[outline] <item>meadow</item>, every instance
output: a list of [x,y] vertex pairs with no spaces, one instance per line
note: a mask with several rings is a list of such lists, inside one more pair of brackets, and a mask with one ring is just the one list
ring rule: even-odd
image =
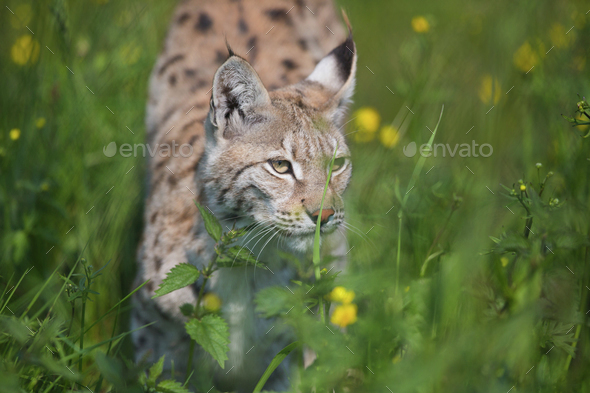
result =
[[[329,322],[303,312],[286,316],[301,343],[315,350],[319,357],[309,369],[299,368],[292,391],[341,392],[590,392],[590,208],[590,111],[583,97],[589,94],[590,5],[578,0],[560,2],[460,1],[393,2],[340,0],[353,25],[358,54],[357,89],[346,129],[355,170],[346,197],[348,221],[349,272],[332,277],[311,297],[331,300],[339,315]],[[148,78],[162,45],[174,3],[158,1],[88,1],[44,0],[32,2],[8,0],[0,11],[2,45],[0,51],[0,277],[0,391],[7,392],[119,391],[208,392],[212,381],[183,375],[157,379],[159,364],[134,364],[128,322],[137,244],[141,233],[146,162],[143,157],[106,157],[103,150],[109,143],[143,143]],[[291,308],[290,300],[272,292],[258,306],[267,315]],[[304,282],[297,290],[297,301],[313,304]]]

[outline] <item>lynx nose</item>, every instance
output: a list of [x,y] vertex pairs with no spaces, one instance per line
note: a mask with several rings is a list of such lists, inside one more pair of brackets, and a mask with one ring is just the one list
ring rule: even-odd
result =
[[[334,209],[329,208],[327,209],[322,209],[321,221],[321,225],[323,225],[327,223],[331,220],[335,213]],[[312,221],[316,222],[318,216],[320,212],[319,210],[318,210],[313,213],[310,214]]]

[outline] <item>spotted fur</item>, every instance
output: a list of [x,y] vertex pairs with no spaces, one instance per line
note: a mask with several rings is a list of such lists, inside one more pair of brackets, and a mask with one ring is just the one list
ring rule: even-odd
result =
[[[268,263],[273,272],[242,268],[221,269],[214,274],[204,290],[217,294],[222,300],[222,313],[230,328],[230,351],[225,370],[221,370],[206,354],[197,353],[195,363],[198,372],[213,376],[217,387],[224,390],[250,391],[274,355],[291,340],[289,330],[277,321],[265,320],[255,314],[253,300],[257,290],[270,285],[287,285],[295,276],[294,269],[277,255],[277,249],[283,248],[303,257],[311,249],[316,218],[312,214],[319,209],[330,159],[334,153],[346,163],[332,175],[324,207],[335,213],[322,227],[322,241],[331,255],[342,256],[346,250],[344,237],[334,232],[343,225],[344,209],[342,197],[351,175],[350,153],[341,130],[346,106],[352,95],[356,65],[355,45],[349,33],[348,39],[330,0],[280,1],[263,0],[213,1],[184,1],[176,10],[162,53],[152,72],[146,122],[148,144],[191,144],[194,153],[188,157],[156,155],[149,160],[144,232],[138,251],[139,270],[135,284],[150,280],[135,296],[132,323],[134,328],[153,321],[158,322],[137,332],[133,337],[138,359],[156,360],[165,353],[167,370],[173,358],[176,370],[183,370],[187,359],[188,341],[179,307],[185,303],[194,304],[201,282],[153,300],[152,295],[171,268],[180,263],[190,263],[200,268],[212,258],[214,244],[207,234],[193,201],[197,200],[212,210],[224,226],[258,225],[244,242],[263,261]],[[266,389],[283,390],[288,387],[288,361],[267,382]],[[273,169],[272,161],[281,159],[291,162],[291,171],[282,174]],[[236,51],[226,49],[225,39]]]

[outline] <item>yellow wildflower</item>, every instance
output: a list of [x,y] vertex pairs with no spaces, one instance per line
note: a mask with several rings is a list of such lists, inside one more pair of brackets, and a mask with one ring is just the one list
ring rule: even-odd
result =
[[496,104],[498,103],[501,97],[501,88],[498,80],[494,78],[491,75],[487,74],[482,77],[482,78],[478,94],[481,101],[485,104],[490,104],[493,96],[493,103]]
[[427,33],[430,29],[430,25],[428,21],[422,16],[415,16],[412,20],[411,22],[412,28],[415,32],[420,33]]
[[571,31],[567,34],[565,33],[567,32],[564,26],[558,23],[554,23],[549,31],[549,35],[552,45],[558,48],[565,48],[570,46],[574,39],[575,32]]
[[18,38],[11,48],[11,58],[16,64],[21,65],[25,65],[30,61],[32,65],[38,60],[40,48],[39,44],[31,35],[27,34]]
[[204,295],[202,300],[203,304],[203,306],[207,311],[214,312],[219,311],[221,307],[222,302],[220,298],[216,295],[213,293],[208,292]]
[[11,140],[18,140],[20,137],[21,132],[20,129],[15,128],[11,130],[9,134]]
[[123,64],[128,65],[132,65],[136,63],[139,59],[141,54],[141,49],[139,46],[135,46],[130,44],[122,46],[119,51]]
[[43,128],[46,123],[46,119],[42,117],[41,117],[36,120],[35,124],[38,129]]
[[526,191],[526,185],[522,184],[520,186],[520,191]]
[[343,328],[357,321],[357,304],[343,304],[336,307],[331,317],[330,321],[334,324]]
[[380,131],[379,138],[382,144],[386,147],[391,148],[397,145],[399,139],[399,135],[398,130],[391,126],[385,124]]
[[344,304],[349,304],[354,300],[355,296],[355,295],[354,291],[349,291],[345,289],[345,288],[341,286],[336,286],[329,295],[329,299],[334,302],[340,302]]
[[516,51],[513,57],[513,61],[517,68],[524,72],[528,72],[532,67],[538,64],[539,59],[537,54],[528,41],[527,41]]
[[375,108],[369,107],[364,107],[359,109],[354,113],[355,123],[358,128],[370,133],[377,131],[380,124],[381,119],[379,114]]
[[355,141],[360,142],[367,142],[373,140],[375,136],[375,132],[378,130],[381,120],[379,113],[373,108],[369,107],[362,107],[356,111],[353,115],[354,119],[354,124],[358,132],[355,132]]
[[501,263],[503,267],[506,267],[509,261],[507,257],[502,257],[500,260]]

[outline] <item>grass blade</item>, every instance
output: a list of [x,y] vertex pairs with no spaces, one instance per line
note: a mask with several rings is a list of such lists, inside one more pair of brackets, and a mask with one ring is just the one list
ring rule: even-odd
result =
[[299,342],[296,341],[290,344],[279,352],[273,359],[265,371],[254,389],[253,393],[260,393],[266,382],[269,378],[272,373],[282,362],[295,348],[299,346]]

